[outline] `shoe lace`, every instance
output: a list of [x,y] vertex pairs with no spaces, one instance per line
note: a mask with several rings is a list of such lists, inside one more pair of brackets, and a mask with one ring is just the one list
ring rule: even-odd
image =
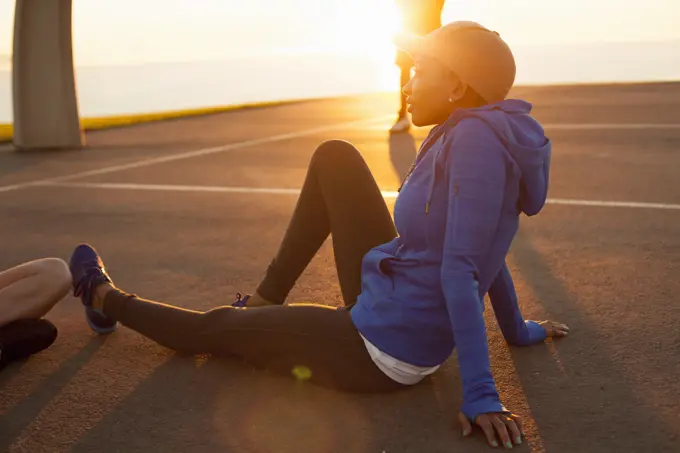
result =
[[104,272],[104,269],[101,268],[96,261],[88,261],[83,263],[84,267],[86,268],[84,273],[80,280],[74,285],[74,296],[79,297],[86,290],[88,285],[92,280],[92,278],[97,276]]

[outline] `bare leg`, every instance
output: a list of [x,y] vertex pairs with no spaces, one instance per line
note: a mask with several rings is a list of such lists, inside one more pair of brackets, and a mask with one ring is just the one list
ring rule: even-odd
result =
[[7,270],[0,272],[0,326],[19,319],[32,318],[39,318],[43,316],[59,301],[68,293],[71,283],[71,276],[67,265],[63,260],[56,258],[45,258],[28,262]]

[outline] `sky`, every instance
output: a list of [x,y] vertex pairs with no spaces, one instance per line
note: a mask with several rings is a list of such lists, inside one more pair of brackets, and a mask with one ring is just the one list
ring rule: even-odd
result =
[[[186,61],[218,59],[237,54],[265,55],[269,53],[306,52],[342,53],[383,59],[389,65],[393,59],[392,37],[399,27],[400,18],[394,0],[73,0],[74,50],[77,65],[131,64],[161,61]],[[676,25],[680,14],[680,0],[448,0],[443,15],[443,21],[474,20],[496,30],[513,46],[547,46],[557,48],[572,44],[661,42],[680,40],[680,28]],[[7,63],[11,54],[14,0],[0,0],[0,61]]]

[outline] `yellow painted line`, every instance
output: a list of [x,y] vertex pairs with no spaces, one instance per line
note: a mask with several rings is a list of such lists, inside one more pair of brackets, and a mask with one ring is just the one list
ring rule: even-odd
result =
[[13,132],[12,124],[0,124],[0,141],[9,140],[13,136]]
[[[301,102],[300,100],[287,100],[283,101],[278,101],[222,106],[209,107],[171,111],[156,112],[136,114],[107,116],[86,118],[81,119],[81,127],[85,130],[94,130],[125,126],[187,117],[207,115],[245,109],[267,107],[282,105],[290,103]],[[0,141],[10,141],[13,135],[13,124],[0,124]]]

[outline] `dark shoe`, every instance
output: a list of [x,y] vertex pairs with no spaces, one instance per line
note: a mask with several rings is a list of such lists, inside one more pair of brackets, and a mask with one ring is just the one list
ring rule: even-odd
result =
[[241,293],[237,293],[236,296],[237,299],[236,302],[232,303],[231,307],[241,308],[246,307],[248,299],[250,298],[250,295],[245,295],[244,297]]
[[91,307],[95,289],[100,285],[106,283],[113,283],[106,271],[103,262],[94,248],[86,244],[80,244],[74,251],[71,257],[69,265],[72,276],[73,291],[74,297],[80,297],[82,302],[85,307],[85,313],[88,324],[92,330],[100,334],[106,334],[115,331],[119,323],[102,312],[103,311]]
[[46,349],[52,345],[56,339],[58,332],[56,327],[49,321],[45,319],[20,319],[4,325],[0,327],[0,370],[10,362],[17,360],[21,360]]

